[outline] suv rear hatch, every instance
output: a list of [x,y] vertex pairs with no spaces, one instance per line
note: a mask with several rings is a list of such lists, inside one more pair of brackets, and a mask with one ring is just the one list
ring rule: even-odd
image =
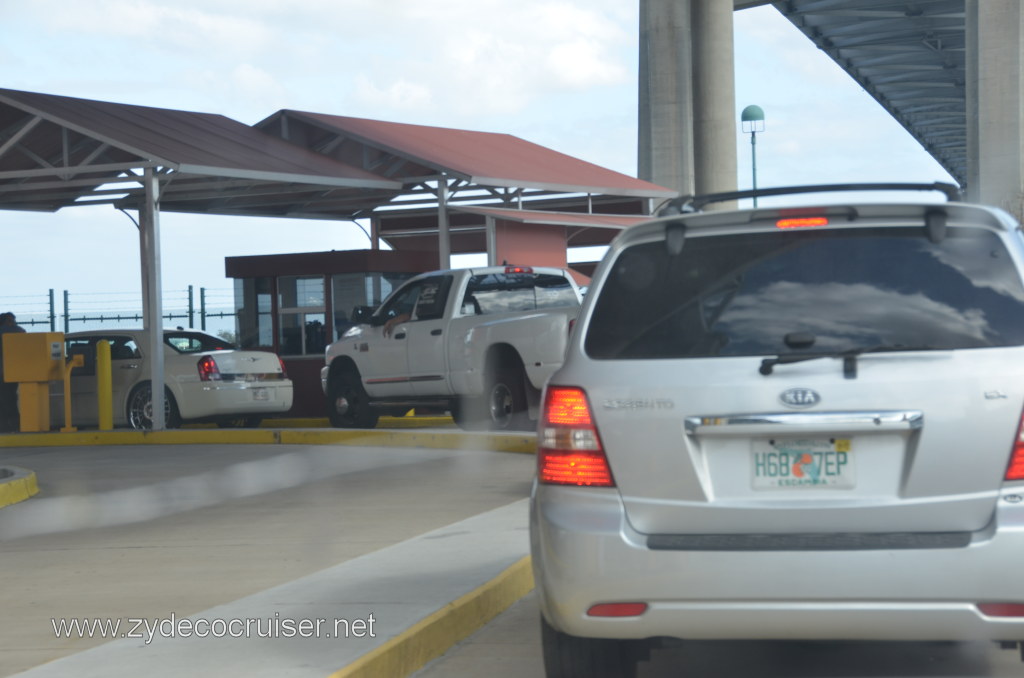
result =
[[1020,239],[989,211],[961,206],[887,206],[802,213],[799,222],[773,211],[731,213],[738,224],[720,213],[649,225],[625,237],[609,254],[591,292],[594,296],[582,328],[585,358],[570,360],[558,379],[583,385],[631,525],[641,533],[664,535],[663,547],[728,547],[728,535],[834,533],[912,535],[959,534],[980,530],[990,522],[1024,406],[1024,290],[1020,275]]

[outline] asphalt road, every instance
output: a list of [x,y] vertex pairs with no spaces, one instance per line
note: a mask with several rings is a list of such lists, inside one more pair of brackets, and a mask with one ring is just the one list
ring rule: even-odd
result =
[[[991,643],[770,642],[764,641],[692,641],[673,647],[654,650],[649,660],[638,664],[638,678],[858,678],[943,678],[1018,677],[1024,674],[1024,666],[1017,651],[1006,651]],[[539,610],[535,593],[531,593],[479,631],[415,674],[414,678],[539,678],[544,676],[538,624]]]
[[0,449],[0,465],[24,466],[37,472],[41,494],[27,501],[0,509],[0,580],[3,590],[0,612],[0,676],[7,676],[102,643],[101,639],[56,639],[52,626],[54,618],[180,618],[260,592],[522,499],[528,494],[534,461],[530,455],[465,450],[263,445],[150,446]]

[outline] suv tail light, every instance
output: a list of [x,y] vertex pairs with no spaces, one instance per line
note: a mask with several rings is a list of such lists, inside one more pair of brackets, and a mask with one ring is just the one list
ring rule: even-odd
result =
[[538,475],[540,483],[601,487],[614,487],[615,483],[597,430],[592,420],[590,407],[584,390],[574,387],[549,387],[546,392],[538,446]]
[[212,357],[207,355],[202,357],[197,364],[199,375],[201,381],[221,381],[221,375],[215,361]]
[[1004,479],[1008,481],[1024,480],[1024,414],[1018,427],[1017,434],[1015,438],[1009,463]]

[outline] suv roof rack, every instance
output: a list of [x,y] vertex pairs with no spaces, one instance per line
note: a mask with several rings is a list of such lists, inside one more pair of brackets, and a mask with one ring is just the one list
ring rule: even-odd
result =
[[948,202],[958,202],[964,199],[959,187],[953,184],[938,182],[928,184],[912,183],[867,183],[812,185],[753,189],[702,195],[689,195],[671,199],[662,204],[656,211],[656,216],[666,216],[701,211],[707,204],[748,198],[809,193],[859,191],[936,191],[944,194]]

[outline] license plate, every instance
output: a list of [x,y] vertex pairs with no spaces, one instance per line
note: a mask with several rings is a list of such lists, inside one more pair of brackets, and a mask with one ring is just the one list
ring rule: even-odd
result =
[[817,488],[838,489],[849,489],[855,487],[854,459],[850,439],[783,439],[755,441],[751,457],[752,488],[756,490]]
[[252,394],[255,401],[265,401],[269,400],[269,394],[268,389],[264,388],[255,388],[251,390]]

